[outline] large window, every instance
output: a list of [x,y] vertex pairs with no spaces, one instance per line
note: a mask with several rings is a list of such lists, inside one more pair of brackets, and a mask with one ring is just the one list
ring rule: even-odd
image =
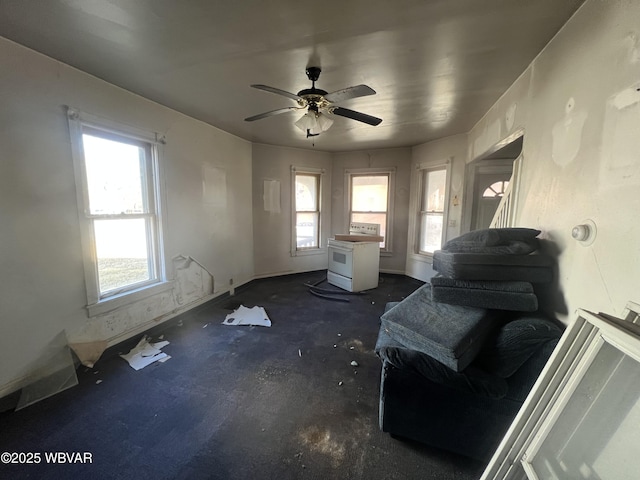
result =
[[391,246],[390,241],[391,223],[390,219],[391,205],[393,172],[389,171],[382,172],[348,172],[349,190],[349,222],[375,223],[380,225],[380,235],[385,238],[380,245],[382,250],[390,252]]
[[78,188],[80,219],[83,241],[88,302],[90,306],[159,284],[164,281],[164,272],[161,247],[162,243],[159,212],[158,171],[156,143],[151,140],[134,136],[125,129],[121,131],[82,121],[78,114],[70,111],[70,122]]
[[295,202],[295,228],[296,250],[315,248],[319,248],[320,244],[320,182],[321,178],[320,174],[316,173],[294,172],[295,179],[294,183],[295,193],[294,204]]
[[437,169],[421,170],[421,196],[420,201],[419,224],[418,252],[422,254],[431,254],[436,250],[441,249],[443,239],[446,197],[446,188],[447,172],[446,168],[439,168]]

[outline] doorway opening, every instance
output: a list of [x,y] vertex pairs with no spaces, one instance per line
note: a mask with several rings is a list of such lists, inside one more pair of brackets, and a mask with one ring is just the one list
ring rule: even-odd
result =
[[500,205],[504,200],[505,195],[514,195],[515,182],[522,158],[523,136],[521,131],[515,139],[497,145],[493,151],[473,161],[467,166],[465,194],[466,198],[463,225],[463,232],[489,228]]

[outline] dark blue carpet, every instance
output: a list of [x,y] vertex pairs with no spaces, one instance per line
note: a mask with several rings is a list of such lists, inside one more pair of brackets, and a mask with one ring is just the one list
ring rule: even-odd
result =
[[[79,385],[20,411],[0,413],[0,452],[40,452],[41,463],[25,465],[0,465],[0,478],[23,479],[298,479],[479,479],[483,466],[474,461],[414,443],[395,440],[379,431],[377,423],[380,362],[373,351],[385,302],[401,300],[423,283],[403,276],[382,275],[380,287],[362,296],[348,296],[350,303],[337,302],[312,296],[303,283],[323,279],[323,271],[254,281],[237,291],[234,297],[218,299],[150,331],[155,341],[161,334],[172,343],[163,349],[172,359],[135,371],[116,354],[129,352],[141,336],[108,350],[92,369],[78,368]],[[272,328],[220,325],[227,314],[241,303],[248,307],[263,305],[272,320]],[[90,452],[93,461],[89,464],[47,464],[44,452]]]

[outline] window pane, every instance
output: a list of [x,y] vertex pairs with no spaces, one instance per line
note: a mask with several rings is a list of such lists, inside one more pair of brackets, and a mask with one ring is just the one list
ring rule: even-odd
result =
[[319,238],[318,231],[319,222],[318,221],[318,212],[312,212],[308,213],[296,213],[296,244],[297,248],[319,247],[318,238]]
[[438,170],[436,171],[429,171],[425,172],[424,184],[426,188],[423,198],[422,211],[432,211],[442,212],[444,211],[446,176],[446,170]]
[[508,187],[509,181],[500,181],[492,184],[491,186],[487,187],[483,193],[483,197],[485,198],[502,197]]
[[373,223],[380,225],[380,235],[385,239],[380,244],[381,248],[385,248],[386,238],[386,221],[387,215],[384,213],[353,213],[351,216],[351,222]]
[[144,171],[144,148],[137,146],[91,135],[84,133],[83,140],[90,210],[91,214],[143,213],[147,210],[143,197]]
[[317,188],[318,184],[316,175],[300,175],[296,174],[295,182],[296,194],[296,211],[318,211],[318,195]]
[[389,179],[387,175],[377,175],[373,176],[352,176],[352,187],[351,210],[354,211],[366,212],[370,211],[387,212],[387,207],[388,183]]
[[638,425],[640,421],[640,393],[638,389],[640,378],[640,364],[609,343],[605,343],[593,360],[544,440],[531,463],[540,478],[595,479],[637,479],[640,460],[632,452],[638,452]]
[[147,236],[147,221],[143,219],[127,219],[125,220],[94,220],[94,226],[99,282],[101,294],[114,289],[118,289],[135,283],[147,281],[153,277],[150,267]]
[[432,253],[441,248],[442,235],[443,231],[443,214],[431,213],[429,214],[423,214],[421,217],[420,240],[419,249],[422,252]]

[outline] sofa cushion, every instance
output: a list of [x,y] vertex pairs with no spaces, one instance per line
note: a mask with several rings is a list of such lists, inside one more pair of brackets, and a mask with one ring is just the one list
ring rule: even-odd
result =
[[551,256],[539,254],[519,255],[505,255],[470,253],[456,253],[443,250],[436,250],[433,257],[433,269],[445,277],[457,279],[470,280],[515,281],[523,281],[533,283],[547,283],[553,280],[553,260]]
[[473,360],[480,349],[485,338],[494,327],[498,319],[484,309],[432,302],[431,296],[431,284],[425,284],[401,302],[383,314],[381,318],[382,326],[389,336],[404,346],[432,357],[457,372],[462,371]]
[[[454,252],[481,253],[492,253],[501,254],[505,253],[522,254],[530,253],[538,248],[538,241],[536,237],[541,233],[540,230],[525,228],[492,228],[472,231],[450,240],[443,246],[443,250]],[[512,251],[508,249],[500,251],[476,251],[479,249],[494,247],[503,246],[511,247]],[[532,249],[525,252],[520,249]]]
[[503,245],[489,246],[479,246],[471,244],[451,244],[446,250],[453,253],[475,253],[484,254],[507,255],[527,255],[537,250],[538,246],[537,239],[533,239],[534,241],[527,242],[521,241],[512,241]]
[[375,349],[376,354],[384,362],[385,360],[396,368],[411,371],[433,382],[459,391],[476,394],[498,399],[504,397],[507,392],[507,383],[503,378],[489,374],[471,365],[466,368],[464,372],[456,372],[426,354],[407,348],[391,338],[385,330],[381,327]]
[[477,362],[486,371],[504,378],[511,377],[526,362],[533,356],[536,351],[548,342],[560,338],[563,332],[562,328],[549,319],[535,316],[524,316],[510,322],[503,326],[498,332],[494,339],[488,340],[478,357]]
[[430,280],[432,287],[432,301],[456,305],[505,310],[532,312],[538,310],[538,302],[532,284],[528,282],[513,282],[460,280],[437,276]]

